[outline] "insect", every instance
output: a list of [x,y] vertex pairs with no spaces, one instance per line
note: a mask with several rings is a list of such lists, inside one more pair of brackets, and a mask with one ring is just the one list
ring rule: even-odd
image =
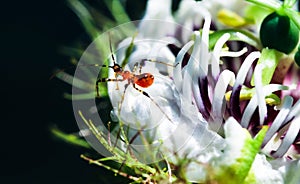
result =
[[[119,103],[118,112],[120,116],[120,113],[122,104],[125,98],[125,93],[128,86],[131,86],[137,91],[152,101],[153,103],[163,114],[171,123],[173,123],[171,119],[164,111],[159,104],[155,101],[153,97],[140,88],[147,88],[151,86],[154,82],[155,78],[153,74],[148,72],[142,74],[142,68],[145,62],[153,62],[162,64],[174,67],[173,65],[160,61],[153,59],[143,59],[140,61],[135,63],[133,67],[132,71],[127,70],[123,70],[123,67],[117,63],[112,51],[112,47],[110,37],[109,38],[109,46],[111,54],[112,65],[91,64],[82,64],[78,66],[86,66],[103,67],[107,68],[112,69],[114,73],[114,77],[108,78],[100,78],[96,80],[95,88],[97,97],[100,97],[100,93],[99,88],[102,87],[98,84],[108,82],[116,82],[117,88],[118,91],[118,82],[127,82],[124,87],[124,91],[122,94],[121,99]],[[129,55],[126,55],[125,60],[128,59],[133,50],[133,46],[134,36],[131,42],[126,51],[126,54],[129,53]],[[62,69],[57,72],[50,77],[50,80],[59,73],[64,71],[67,69]]]
[[[123,70],[123,69],[120,65],[115,62],[115,59],[113,55],[111,55],[113,60],[113,64],[112,66],[108,66],[104,65],[102,66],[105,67],[112,68],[115,74],[115,78],[114,79],[108,78],[102,78],[97,80],[96,82],[96,86],[97,96],[99,96],[99,88],[98,86],[100,82],[118,82],[126,81],[127,79],[128,82],[125,87],[125,90],[131,83],[134,88],[135,89],[140,92],[144,95],[148,97],[151,97],[145,92],[135,86],[137,85],[141,87],[146,88],[152,85],[154,81],[154,76],[150,73],[141,73],[141,68],[140,70],[140,74],[134,74],[135,71],[138,65],[138,63],[135,64],[133,72],[131,72],[127,70]],[[116,78],[120,76],[123,78]]]
[[[169,65],[160,61],[156,61],[152,59],[144,59],[139,63],[138,61],[134,66],[132,72],[125,70],[118,64],[117,64],[114,56],[115,55],[111,54],[112,62],[113,60],[113,65],[109,66],[105,65],[101,65],[104,67],[110,68],[114,71],[115,78],[101,78],[96,81],[96,92],[98,97],[99,95],[99,83],[104,82],[122,82],[127,81],[127,84],[125,84],[124,89],[119,108],[119,115],[120,113],[122,104],[124,100],[125,96],[125,92],[128,86],[131,85],[136,90],[151,100],[159,109],[166,117],[170,122],[172,122],[171,118],[167,115],[155,100],[146,92],[139,88],[139,87],[143,88],[147,88],[151,86],[154,82],[154,77],[155,76],[150,73],[142,73],[142,71],[143,63],[147,61],[160,63]],[[111,42],[110,43],[110,49],[111,53],[112,53],[112,49]],[[136,73],[138,69],[138,74],[136,74]]]

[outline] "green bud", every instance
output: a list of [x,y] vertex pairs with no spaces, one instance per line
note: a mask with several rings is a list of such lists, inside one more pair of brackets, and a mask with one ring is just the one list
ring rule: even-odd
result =
[[300,67],[300,48],[298,48],[298,50],[295,55],[294,58],[295,61],[298,66]]
[[263,20],[260,31],[260,38],[263,46],[271,49],[275,49],[286,54],[288,54],[292,52],[298,44],[299,38],[299,30],[295,24],[288,16],[284,15],[280,15],[276,12],[274,12],[270,14]]

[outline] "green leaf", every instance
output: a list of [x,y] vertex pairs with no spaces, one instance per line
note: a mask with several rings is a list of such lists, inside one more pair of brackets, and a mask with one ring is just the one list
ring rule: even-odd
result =
[[300,17],[299,12],[293,11],[295,10],[287,9],[283,9],[285,13],[295,24],[298,28],[299,30],[300,28]]
[[[76,94],[64,93],[64,98],[68,99],[69,100],[80,100],[95,99],[96,95],[97,95],[96,92],[97,91],[89,93]],[[99,87],[99,97],[103,98],[104,97],[108,97],[108,92],[106,86],[105,88],[103,87]],[[101,84],[103,84],[102,82]]]
[[[248,88],[244,86],[243,86],[240,92],[240,99],[241,101],[246,100],[250,100],[254,94],[255,94],[256,90],[255,88]],[[281,99],[276,95],[272,93],[271,94],[266,96],[265,98],[266,104],[271,105],[279,105],[281,103]],[[228,102],[230,99],[230,98],[232,91],[228,91],[225,95],[225,98]],[[284,87],[283,89],[280,90],[284,90]]]
[[[261,56],[258,61],[257,65],[262,65],[262,84],[265,85],[269,84],[272,78],[276,68],[278,64],[280,59],[283,55],[283,54],[278,51],[274,49],[270,49],[264,48],[262,51]],[[251,85],[254,86],[254,75],[252,76]]]
[[300,49],[298,46],[298,49],[294,56],[295,63],[300,67]]
[[136,35],[135,34],[132,38],[132,40],[130,44],[127,48],[125,53],[125,57],[121,64],[122,64],[122,67],[126,67],[125,66],[128,62],[129,61],[129,57],[130,57],[134,49],[134,40]]
[[58,138],[70,144],[74,145],[79,146],[90,149],[91,148],[89,144],[83,139],[73,134],[68,134],[63,132],[57,128],[55,127],[51,127],[50,130],[53,135]]
[[298,0],[284,0],[283,6],[286,8],[292,8],[297,1]]
[[120,23],[130,22],[131,20],[128,16],[120,1],[121,0],[104,0],[104,2],[114,17],[117,22],[117,23],[122,24]]
[[84,27],[91,38],[92,40],[96,39],[99,35],[99,31],[98,30],[95,26],[94,20],[93,20],[92,16],[89,11],[85,6],[86,5],[82,4],[79,0],[67,0],[69,4],[69,5],[73,11],[74,11],[81,21]]
[[272,94],[269,95],[265,97],[266,103],[266,104],[271,105],[280,105],[281,104],[281,100],[277,95],[272,93]]
[[234,41],[242,41],[259,49],[262,48],[259,39],[250,32],[245,30],[233,29],[225,29],[223,30],[215,31],[209,35],[209,49],[212,50],[218,40],[223,34],[228,33],[230,34],[230,36],[229,40]]
[[254,24],[259,25],[261,24],[263,20],[268,14],[272,13],[272,10],[264,8],[260,6],[254,4],[247,6],[247,8],[246,8],[244,13],[246,14],[244,15],[246,19],[253,20]]
[[246,0],[246,1],[259,5],[259,6],[274,10],[277,10],[281,7],[281,3],[277,2],[279,1],[273,0]]
[[232,118],[229,118],[225,124],[225,130],[226,138],[225,138],[228,143],[228,145],[225,149],[224,155],[222,156],[222,160],[220,160],[221,164],[217,168],[214,176],[213,176],[211,181],[215,182],[219,184],[241,184],[246,182],[244,181],[255,181],[255,176],[249,172],[254,161],[256,156],[260,150],[261,145],[268,128],[267,126],[264,126],[256,136],[253,140],[248,131],[240,126],[238,122]]

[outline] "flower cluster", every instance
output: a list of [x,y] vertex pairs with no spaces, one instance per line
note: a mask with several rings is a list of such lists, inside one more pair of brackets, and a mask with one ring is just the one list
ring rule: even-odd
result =
[[[280,48],[261,41],[261,25],[267,15],[275,10],[290,15],[295,2],[287,0],[283,2],[271,0],[265,2],[258,0],[240,1],[236,0],[226,1],[205,1],[182,0],[173,17],[171,9],[171,0],[166,0],[163,4],[158,0],[149,0],[144,17],[139,23],[135,34],[118,43],[118,47],[109,62],[109,66],[123,66],[119,74],[114,70],[110,70],[107,82],[107,89],[113,109],[110,116],[121,124],[109,132],[109,143],[101,143],[110,147],[115,147],[127,154],[125,164],[129,162],[128,156],[146,164],[164,160],[168,167],[169,182],[184,180],[185,181],[203,183],[295,183],[300,182],[300,177],[292,173],[300,169],[300,91],[299,68],[294,60],[297,54],[296,46],[287,53],[280,52]],[[295,29],[299,30],[300,17],[298,16],[289,21],[295,22]],[[143,88],[143,83],[147,83],[150,76],[154,77],[154,82]],[[93,129],[93,134],[101,134],[98,129]],[[125,77],[124,71],[131,73],[130,77]],[[148,180],[155,182],[154,176]],[[110,145],[116,140],[115,146]],[[113,136],[117,137],[111,142]]]

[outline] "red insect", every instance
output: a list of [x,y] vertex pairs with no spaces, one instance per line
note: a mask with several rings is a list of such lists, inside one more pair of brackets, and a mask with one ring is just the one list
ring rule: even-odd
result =
[[[120,65],[116,63],[114,56],[111,54],[112,60],[113,60],[113,64],[112,66],[102,65],[103,67],[107,67],[113,69],[115,76],[115,78],[101,78],[96,81],[96,88],[97,96],[99,96],[99,88],[98,84],[101,82],[122,82],[127,80],[128,83],[125,86],[124,92],[120,103],[122,106],[122,103],[124,99],[125,92],[128,86],[132,85],[134,89],[141,93],[150,99],[160,110],[167,118],[170,122],[172,122],[171,118],[168,117],[168,116],[163,110],[154,100],[148,93],[138,88],[137,86],[144,88],[148,88],[149,87],[153,84],[154,80],[154,76],[150,73],[141,73],[142,65],[141,63],[145,62],[146,61],[153,62],[157,62],[159,63],[168,65],[168,64],[158,61],[154,61],[150,59],[143,59],[139,64],[138,62],[134,65],[133,72],[131,72],[127,70],[123,70],[123,69]],[[139,74],[135,74],[135,72],[138,68],[139,66]],[[110,48],[111,52],[112,53],[112,47],[110,43]],[[119,112],[121,109],[121,107],[119,107]]]
[[[126,81],[127,79],[128,82],[125,87],[125,89],[126,89],[128,85],[132,84],[134,88],[135,89],[143,94],[148,97],[150,97],[147,93],[137,88],[136,85],[140,86],[141,87],[146,88],[152,85],[154,81],[154,77],[151,73],[147,73],[135,74],[132,72],[125,70],[124,72],[123,69],[120,65],[116,63],[113,54],[112,57],[114,64],[113,66],[109,66],[103,65],[103,67],[108,67],[113,69],[115,74],[115,77],[117,77],[113,79],[107,78],[102,78],[97,80],[96,85],[97,96],[99,96],[99,91],[98,86],[99,82],[108,82],[112,81],[116,82],[121,81],[119,82]],[[137,67],[137,63],[134,67],[134,71],[135,71]],[[120,76],[123,78],[116,78]]]
[[[172,122],[171,118],[168,117],[168,116],[153,98],[146,92],[138,88],[137,86],[144,88],[148,88],[149,87],[153,84],[154,80],[154,76],[150,73],[143,73],[141,72],[143,64],[142,63],[146,61],[159,63],[174,67],[175,66],[160,61],[156,61],[149,59],[144,59],[140,62],[138,62],[135,64],[132,72],[125,70],[118,64],[116,62],[113,54],[112,53],[111,55],[113,61],[113,65],[111,66],[95,64],[81,65],[79,66],[94,66],[98,67],[100,66],[109,68],[113,69],[115,77],[116,78],[103,78],[97,79],[96,84],[96,94],[98,97],[100,96],[99,91],[99,83],[104,82],[122,82],[127,81],[127,83],[125,86],[124,92],[120,103],[122,106],[122,103],[124,99],[125,92],[128,86],[132,85],[134,89],[141,93],[145,96],[149,98],[160,110],[167,118],[170,122]],[[50,77],[50,79],[51,79],[59,73],[64,71],[66,69],[62,69],[57,72]],[[110,43],[110,48],[111,54],[112,52],[111,40]],[[138,68],[139,66],[139,70],[138,74],[135,74]],[[118,110],[121,110],[120,106]]]

